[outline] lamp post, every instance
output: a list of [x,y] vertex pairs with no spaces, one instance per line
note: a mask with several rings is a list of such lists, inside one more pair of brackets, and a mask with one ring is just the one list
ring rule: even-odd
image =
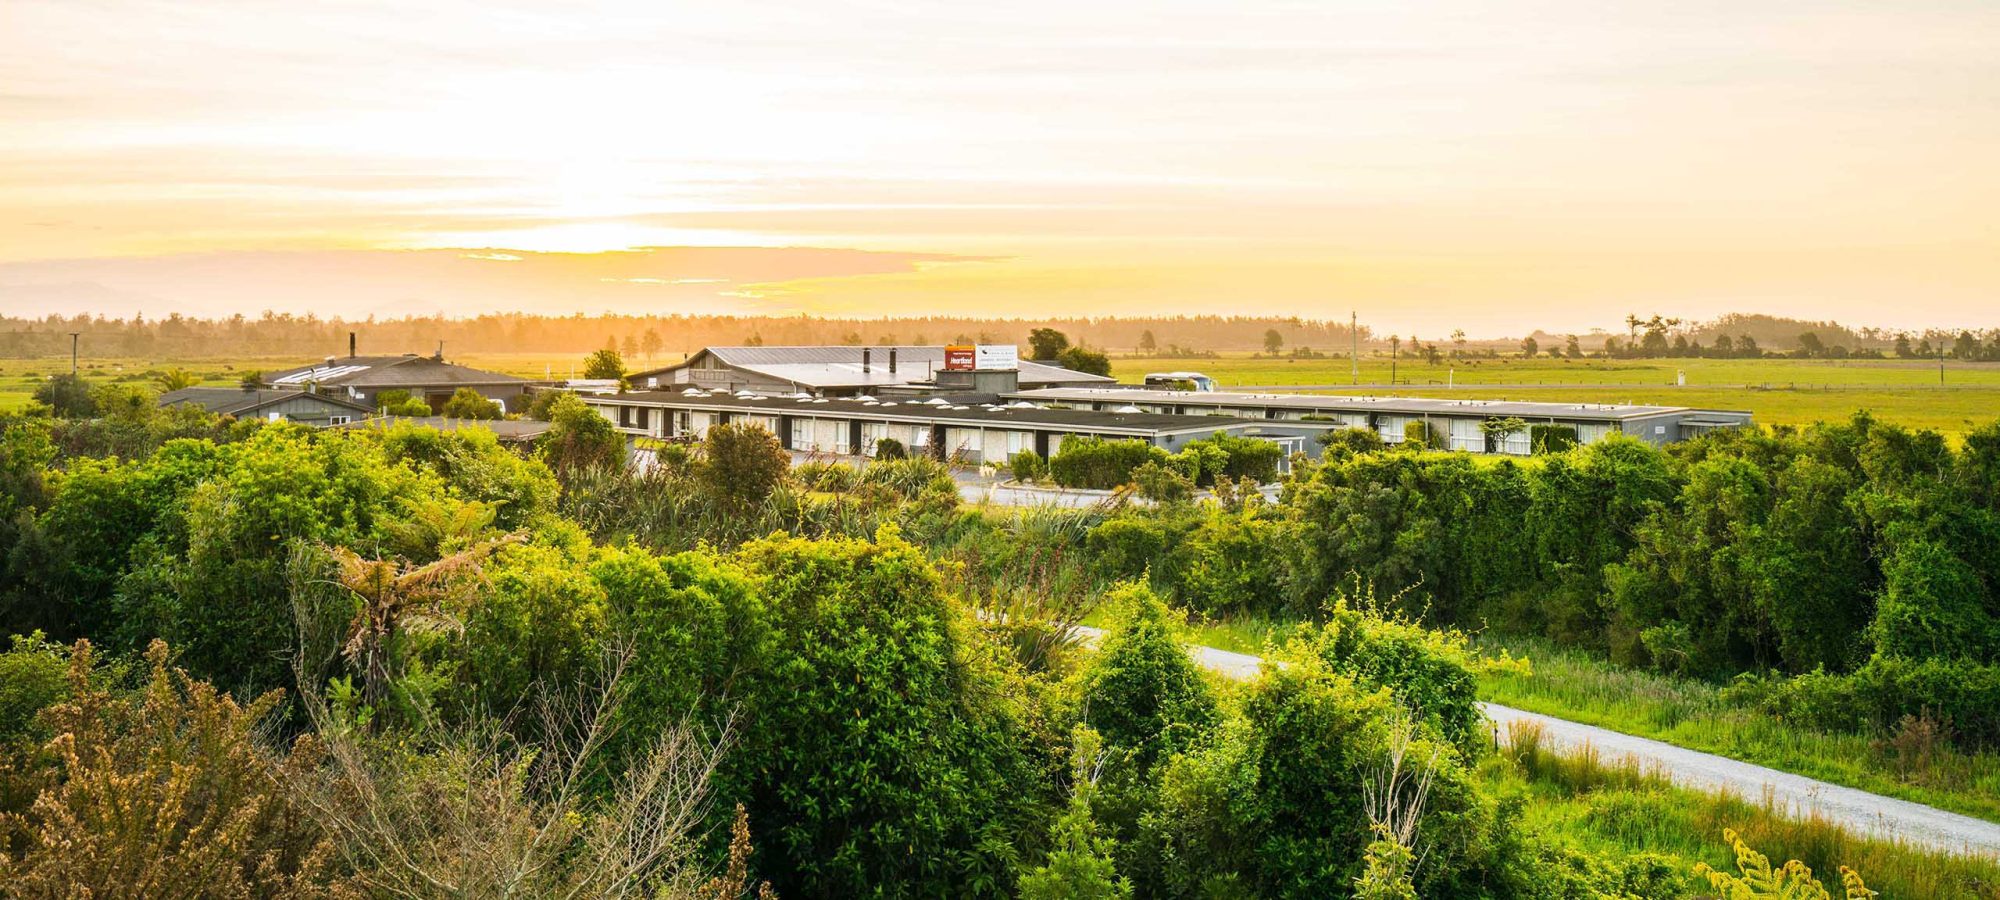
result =
[[76,375],[78,371],[78,342],[81,334],[77,332],[72,332],[67,334],[72,337],[72,376]]

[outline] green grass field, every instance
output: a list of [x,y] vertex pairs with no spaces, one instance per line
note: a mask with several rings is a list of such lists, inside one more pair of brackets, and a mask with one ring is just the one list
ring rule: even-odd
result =
[[1757,360],[1637,360],[1473,359],[1432,366],[1408,357],[1395,363],[1393,388],[1389,358],[1364,357],[1358,378],[1364,389],[1347,388],[1354,380],[1348,359],[1294,360],[1230,354],[1210,359],[1113,357],[1113,375],[1134,382],[1150,372],[1196,370],[1218,380],[1224,390],[1248,388],[1377,395],[1672,405],[1748,410],[1762,423],[1794,425],[1845,418],[1863,408],[1888,421],[1958,434],[1974,423],[2000,418],[2000,364],[1946,362],[1944,386],[1940,387],[1936,362],[1905,361]]
[[[1343,388],[1354,379],[1345,359],[1295,360],[1230,353],[1210,360],[1114,356],[1113,375],[1134,382],[1149,372],[1191,370],[1214,376],[1225,389],[1251,388],[1410,396],[1463,397],[1602,403],[1627,402],[1749,410],[1763,423],[1796,425],[1846,418],[1857,410],[1868,409],[1885,420],[1957,434],[1972,424],[2000,417],[2000,363],[1948,363],[1942,388],[1935,362],[1903,361],[1746,360],[1634,360],[1474,359],[1432,366],[1408,357],[1394,364],[1395,387],[1389,387],[1392,365],[1386,357],[1363,358],[1360,376],[1364,389]],[[209,384],[232,384],[245,371],[287,368],[307,361],[296,357],[217,358],[84,360],[83,370],[89,377],[146,381],[145,373],[178,366],[197,373]],[[453,356],[455,362],[529,378],[568,377],[583,362],[580,354],[530,353],[477,353]],[[67,357],[0,359],[0,411],[22,408],[39,381],[69,368]],[[678,353],[631,360],[633,369],[678,362]],[[1674,383],[1684,373],[1685,387]]]

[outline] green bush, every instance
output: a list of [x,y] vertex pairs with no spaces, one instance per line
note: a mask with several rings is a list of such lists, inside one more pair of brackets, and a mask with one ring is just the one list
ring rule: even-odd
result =
[[855,468],[843,463],[813,460],[801,464],[793,468],[792,476],[795,481],[811,490],[834,493],[848,491],[858,483],[859,475]]
[[1302,629],[1297,639],[1301,645],[1297,650],[1315,655],[1334,671],[1351,677],[1364,688],[1389,688],[1397,702],[1471,759],[1484,732],[1484,717],[1477,707],[1477,684],[1472,669],[1473,655],[1461,634],[1432,630],[1410,621],[1383,617],[1351,606],[1342,601],[1332,609],[1323,625]]
[[449,418],[480,420],[499,420],[503,414],[501,406],[498,402],[488,399],[471,388],[462,387],[455,390],[443,407],[442,414]]
[[1008,465],[1014,479],[1021,482],[1030,483],[1042,480],[1048,476],[1049,470],[1047,462],[1038,454],[1031,450],[1022,450],[1009,457]]
[[1050,462],[1051,477],[1063,487],[1105,490],[1120,487],[1131,482],[1133,470],[1149,461],[1167,459],[1168,453],[1141,440],[1108,440],[1092,436],[1066,438]]
[[1371,428],[1353,427],[1322,432],[1314,439],[1326,448],[1323,454],[1330,460],[1340,460],[1358,454],[1383,451],[1387,446],[1379,432]]
[[1572,425],[1550,424],[1536,424],[1530,426],[1531,453],[1539,455],[1564,452],[1580,445],[1576,427]]
[[1157,503],[1168,504],[1184,502],[1192,498],[1195,490],[1195,483],[1175,467],[1163,464],[1157,460],[1150,460],[1133,470],[1131,478],[1139,496]]
[[47,738],[36,725],[36,716],[42,709],[69,696],[68,674],[69,664],[67,648],[44,641],[41,632],[28,635],[13,635],[11,649],[0,655],[0,753],[17,742],[32,738],[38,743]]
[[1025,753],[1029,743],[1014,687],[980,648],[966,619],[946,600],[939,575],[920,551],[890,535],[877,543],[773,538],[746,545],[739,557],[760,582],[772,637],[753,677],[737,685],[744,717],[740,742],[718,775],[720,800],[744,802],[757,835],[758,867],[783,896],[1004,896],[1012,887],[1014,840],[1056,799],[1045,771]]
[[957,496],[957,487],[949,468],[944,463],[929,457],[909,457],[897,459],[878,459],[870,464],[861,473],[861,483],[885,487],[904,500],[912,500],[928,496]]
[[773,492],[790,471],[791,457],[771,432],[757,425],[730,423],[709,427],[695,468],[702,487],[727,503],[739,508],[761,502]]
[[906,459],[909,455],[905,446],[902,442],[894,438],[886,437],[876,440],[876,458],[883,460]]
[[1429,422],[1424,420],[1415,420],[1404,423],[1404,439],[1401,449],[1418,451],[1440,449],[1448,445]]
[[1110,591],[1103,602],[1122,612],[1096,653],[1077,675],[1075,690],[1083,721],[1101,735],[1107,747],[1133,751],[1140,769],[1149,769],[1154,761],[1190,745],[1219,720],[1216,702],[1200,671],[1183,648],[1172,612],[1148,588],[1127,582]]

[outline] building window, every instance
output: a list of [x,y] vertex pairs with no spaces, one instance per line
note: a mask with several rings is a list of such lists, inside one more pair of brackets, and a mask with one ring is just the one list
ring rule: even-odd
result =
[[863,422],[862,427],[862,451],[865,456],[872,457],[876,455],[880,441],[887,436],[887,424],[880,422]]
[[349,423],[351,420],[349,416],[339,415],[329,416],[328,425],[343,425]]
[[790,443],[791,449],[802,451],[817,451],[818,447],[813,439],[814,419],[796,418],[791,421],[791,432]]

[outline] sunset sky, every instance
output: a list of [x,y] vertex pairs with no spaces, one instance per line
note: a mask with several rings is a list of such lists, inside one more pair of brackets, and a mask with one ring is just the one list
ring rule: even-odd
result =
[[0,0],[0,310],[218,315],[272,309],[349,316],[497,310],[1045,315],[1204,312],[1343,317],[1353,308],[1381,331],[1494,335],[1618,325],[1627,311],[1698,317],[1749,310],[1890,326],[2000,325],[2000,7],[1991,0],[1683,0],[1631,3],[1490,0],[918,3],[900,2],[331,2]]

